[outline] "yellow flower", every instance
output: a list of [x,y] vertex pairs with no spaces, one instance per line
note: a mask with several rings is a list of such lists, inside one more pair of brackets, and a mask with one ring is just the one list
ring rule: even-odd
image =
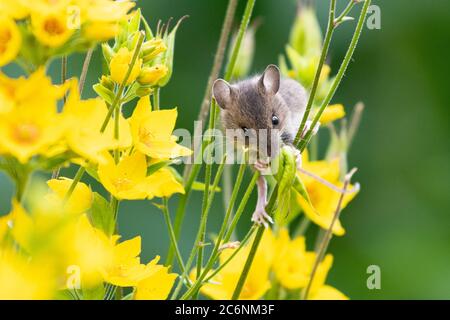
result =
[[[111,77],[116,83],[120,84],[123,82],[132,61],[133,56],[133,52],[130,52],[127,48],[123,47],[113,56],[110,62],[110,67]],[[134,82],[139,75],[141,71],[142,59],[137,59],[127,80],[126,84],[128,85]]]
[[334,105],[329,105],[324,111],[320,118],[320,123],[323,124],[327,124],[334,121],[342,118],[345,116],[345,112],[344,108],[342,104],[336,104]]
[[[90,208],[92,204],[93,200],[93,194],[89,186],[81,182],[78,182],[71,196],[67,202],[64,206],[64,210],[66,210],[71,213],[83,213],[87,212]],[[47,183],[52,192],[46,195],[46,201],[54,201],[57,203],[62,203],[73,181],[72,179],[62,177],[58,179],[50,179]]]
[[98,98],[86,100],[79,100],[78,92],[72,92],[68,100],[63,113],[70,129],[66,131],[66,139],[69,146],[74,152],[86,159],[95,163],[106,163],[105,151],[119,148],[124,149],[130,147],[132,142],[130,128],[128,123],[121,114],[119,122],[119,140],[114,139],[114,120],[109,121],[108,125],[102,134],[101,129],[102,125],[108,113],[108,109],[104,101]]
[[85,25],[83,29],[83,34],[87,39],[95,41],[102,42],[106,41],[112,38],[117,35],[120,29],[118,23],[114,22],[110,23],[106,22],[90,22]]
[[27,78],[21,77],[17,79],[10,78],[0,72],[0,102],[0,113],[11,111],[14,108],[29,105],[37,109],[42,108],[43,105],[51,105],[56,110],[57,100],[62,98],[70,85],[72,85],[72,81],[68,81],[66,85],[60,86],[53,85],[50,78],[46,76],[44,68],[41,68]]
[[12,1],[8,0],[0,0],[0,12],[1,12],[7,16],[11,17],[11,18],[19,20],[25,18],[29,13],[29,11],[27,7],[23,4],[23,0]]
[[54,277],[49,267],[42,263],[39,263],[35,260],[26,259],[7,249],[0,249],[0,300],[18,300],[41,299],[51,299],[55,288]]
[[157,65],[150,67],[144,67],[141,72],[139,76],[138,81],[140,84],[147,85],[154,85],[169,72],[167,66],[161,64],[157,64]]
[[118,199],[141,199],[157,197],[168,197],[175,193],[184,193],[184,188],[174,177],[168,169],[164,168],[157,171],[151,175],[147,177],[147,162],[145,156],[141,152],[136,152],[129,156],[125,156],[117,165],[111,155],[106,154],[107,160],[106,164],[100,164],[98,168],[98,172],[100,180],[105,188]]
[[67,12],[62,10],[63,11],[37,12],[33,12],[31,16],[31,20],[32,30],[36,37],[41,43],[50,47],[58,47],[64,44],[71,37],[75,30],[68,27],[68,17]]
[[[267,291],[271,285],[269,279],[269,273],[275,251],[273,247],[273,240],[271,231],[269,229],[264,232],[263,238],[255,256],[254,260],[239,298],[241,300],[253,300],[260,299]],[[236,256],[215,276],[209,282],[202,286],[201,291],[204,295],[216,300],[229,300],[232,296],[248,256],[251,247],[248,245],[242,248]],[[220,256],[220,262],[221,264],[228,259],[235,249],[225,249]],[[195,269],[191,273],[191,278],[195,281]]]
[[61,115],[57,113],[55,106],[43,103],[41,106],[31,105],[23,105],[13,109],[10,111],[2,114],[0,121],[0,148],[17,158],[20,162],[25,163],[32,157],[41,153],[45,153],[48,148],[59,141],[64,131]]
[[113,236],[112,260],[108,263],[102,271],[103,277],[106,282],[113,284],[117,286],[126,287],[136,286],[138,282],[147,277],[150,273],[150,267],[140,263],[139,255],[141,251],[141,240],[140,235],[134,238],[120,243],[116,243],[120,236]]
[[130,120],[131,130],[135,147],[141,152],[153,158],[172,158],[191,155],[192,151],[176,143],[177,138],[171,134],[175,126],[177,115],[177,109],[162,110],[156,111],[151,111],[149,97],[142,97],[137,105]]
[[308,283],[310,275],[316,255],[312,252],[306,252],[305,237],[299,237],[293,240],[290,239],[287,229],[281,229],[276,241],[276,256],[274,260],[274,271],[278,280],[283,287],[290,289],[297,289],[305,287]]
[[145,278],[138,282],[135,292],[134,297],[135,300],[166,300],[173,286],[174,282],[177,277],[177,274],[167,272],[170,268],[155,264],[159,261],[159,256],[158,256],[150,262],[146,267],[150,270],[149,275]]
[[86,22],[83,28],[83,34],[88,39],[96,41],[105,41],[116,36],[119,31],[119,27],[118,22],[121,20],[126,18],[128,12],[135,4],[134,2],[126,1],[119,1],[101,0],[93,1],[84,0],[79,2],[82,7]]
[[[300,176],[306,188],[310,198],[312,206],[301,196],[297,196],[297,200],[307,217],[312,221],[324,229],[328,229],[331,224],[341,194],[333,190],[309,176],[299,173]],[[339,160],[335,159],[330,161],[315,161],[309,162],[306,152],[303,156],[303,168],[329,182],[339,188],[343,188],[343,183],[339,181],[340,172],[339,165]],[[333,233],[338,236],[344,235],[345,231],[339,220],[334,224]],[[341,209],[345,208],[348,203],[356,196],[356,192],[354,193],[346,194],[343,199]],[[348,190],[352,189],[353,185],[349,185]]]
[[312,283],[310,289],[307,299],[316,300],[348,300],[348,297],[335,288],[328,285],[325,285],[325,281],[333,262],[333,256],[330,254],[328,254],[319,265]]
[[22,39],[18,28],[14,21],[10,18],[6,16],[0,16],[0,67],[1,67],[9,63],[15,59],[20,49]]

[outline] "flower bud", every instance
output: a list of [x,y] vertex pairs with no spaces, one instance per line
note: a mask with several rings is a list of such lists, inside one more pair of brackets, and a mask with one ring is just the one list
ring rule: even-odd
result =
[[142,47],[143,56],[143,60],[144,64],[152,60],[160,54],[166,51],[167,49],[166,45],[165,44],[161,38],[154,38],[150,40],[145,42],[144,43]]
[[168,69],[165,65],[160,64],[150,67],[144,67],[141,72],[138,78],[138,82],[143,85],[156,85],[160,79],[161,79],[168,73]]
[[109,76],[102,75],[102,76],[100,80],[101,85],[108,89],[112,91],[114,88],[114,82],[112,80]]
[[[132,61],[133,55],[134,54],[124,47],[119,49],[119,50],[113,57],[110,62],[110,67],[111,77],[113,81],[119,84],[123,82]],[[132,68],[131,72],[127,80],[126,84],[128,85],[135,81],[139,75],[141,71],[141,67],[142,61],[141,59],[137,59],[137,60]]]
[[320,54],[322,43],[322,34],[318,20],[314,9],[308,6],[300,7],[293,26],[291,30],[289,44],[302,56],[312,56]]

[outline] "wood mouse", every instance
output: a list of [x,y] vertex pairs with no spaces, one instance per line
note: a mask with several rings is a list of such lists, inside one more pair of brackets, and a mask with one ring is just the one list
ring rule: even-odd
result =
[[[221,109],[221,118],[224,129],[234,129],[236,134],[246,141],[245,137],[257,136],[261,138],[258,134],[262,129],[266,133],[261,136],[266,138],[266,150],[262,150],[260,142],[256,143],[257,152],[270,158],[275,156],[283,144],[292,145],[296,135],[306,108],[308,95],[304,87],[292,79],[282,78],[278,67],[274,65],[269,65],[262,74],[231,84],[222,79],[218,79],[214,82],[212,91],[214,98]],[[257,182],[258,190],[258,201],[252,217],[253,222],[267,226],[267,221],[274,223],[265,209],[267,202],[267,182],[262,174]],[[256,169],[261,171],[267,167],[264,161],[257,160],[253,165]],[[300,161],[300,153],[297,160]]]

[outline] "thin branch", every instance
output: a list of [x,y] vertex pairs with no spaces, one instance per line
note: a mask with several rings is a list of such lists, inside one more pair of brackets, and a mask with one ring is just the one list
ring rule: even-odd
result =
[[316,258],[313,267],[308,284],[302,295],[303,299],[307,299],[315,276],[319,265],[323,258],[327,249],[332,236],[332,232],[335,224],[338,220],[342,209],[342,205],[344,197],[352,176],[358,169],[354,168],[345,176],[343,189],[345,193],[341,193],[336,209],[329,227],[324,235],[320,244]]

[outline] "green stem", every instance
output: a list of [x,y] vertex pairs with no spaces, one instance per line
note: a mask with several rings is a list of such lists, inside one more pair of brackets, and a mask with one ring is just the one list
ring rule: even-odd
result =
[[[246,164],[244,161],[240,166],[236,182],[233,189],[230,202],[227,209],[226,214],[214,246],[213,250],[206,266],[203,272],[201,272],[201,268],[197,268],[197,277],[196,281],[193,286],[181,299],[185,299],[189,297],[191,293],[195,293],[200,288],[202,281],[214,264],[216,255],[218,252],[224,235],[228,224],[228,221],[231,215],[232,209],[237,198],[239,188],[242,182],[245,171]],[[225,162],[224,160],[222,166]]]
[[349,47],[346,53],[343,61],[336,76],[328,93],[321,105],[319,110],[316,114],[312,122],[310,129],[306,134],[303,140],[299,142],[297,141],[299,150],[302,151],[306,148],[312,135],[312,130],[318,122],[323,112],[330,102],[334,95],[345,73],[350,62],[358,42],[364,23],[371,0],[366,0],[363,7],[354,33]]
[[223,172],[223,169],[226,162],[224,158],[222,162],[219,166],[215,176],[213,184],[213,188],[209,197],[208,204],[207,208],[206,208],[204,213],[201,218],[200,225],[194,244],[193,248],[190,253],[190,255],[186,264],[185,271],[182,275],[177,287],[172,295],[171,299],[173,299],[178,295],[183,283],[188,277],[188,273],[192,263],[198,251],[204,244],[200,243],[202,235],[203,230],[206,224],[208,214],[210,210],[213,199]]
[[224,58],[228,39],[230,35],[238,0],[229,0],[219,40],[214,59],[213,65],[208,81],[202,101],[202,103],[198,117],[198,121],[205,121],[208,113],[211,95],[211,88],[214,81],[218,78],[220,71]]
[[210,275],[205,278],[204,282],[208,282],[210,280],[222,270],[239,252],[242,248],[244,248],[250,238],[256,230],[256,227],[252,226],[249,231],[242,241],[237,249],[233,251],[233,253],[215,270]]
[[350,0],[346,7],[343,11],[334,21],[334,26],[337,27],[349,13],[353,7],[353,6],[358,2],[354,0]]
[[163,198],[163,205],[162,209],[167,227],[171,243],[174,246],[177,260],[181,271],[183,273],[185,272],[185,268],[183,260],[178,246],[170,216],[167,198]]
[[[145,38],[145,34],[141,32],[137,43],[135,48],[134,53],[126,74],[122,82],[119,87],[118,91],[115,97],[113,102],[110,107],[100,130],[101,134],[105,131],[114,111],[117,107],[120,101],[130,75],[139,55],[141,46],[142,46],[144,38]],[[69,199],[76,186],[76,184],[80,181],[86,170],[84,167],[80,167],[76,173],[76,177],[80,176],[78,180],[74,179],[68,191],[65,196],[66,201]]]
[[294,145],[297,145],[301,139],[304,130],[314,101],[320,78],[322,71],[322,69],[326,59],[334,30],[335,29],[334,24],[336,0],[331,0],[330,3],[329,16],[327,29],[318,66],[317,67],[313,83],[307,104],[306,109],[304,114],[298,131],[294,140]]
[[[242,39],[248,26],[249,21],[253,10],[254,4],[256,0],[248,0],[244,14],[241,23],[237,39],[236,44],[233,49],[232,53],[232,57],[229,62],[226,68],[225,75],[225,79],[230,79],[235,65],[237,56],[242,42]],[[190,188],[185,190],[185,195],[180,199],[180,203],[176,213],[175,222],[175,232],[178,239],[179,233],[181,230],[181,225],[184,218],[185,210],[190,191]],[[211,111],[216,115],[210,119],[209,128],[215,128],[215,124],[212,126],[212,120],[215,123],[218,113],[219,114],[217,106],[213,98],[211,105]],[[194,181],[198,174],[200,167],[195,170],[196,164],[194,164],[192,169],[189,175],[188,180]],[[169,252],[168,259],[169,265],[173,259],[173,248]],[[205,144],[205,141],[202,142],[202,149]]]
[[[235,289],[232,296],[232,300],[237,300],[240,296],[252,264],[254,259],[265,229],[263,226],[259,226],[254,240],[242,272]],[[266,206],[266,210],[270,216],[275,206],[277,195],[278,186],[275,186],[274,191],[273,189],[268,205]]]
[[160,87],[156,86],[153,93],[153,110],[157,111],[160,110]]
[[232,51],[231,57],[226,70],[224,78],[227,82],[231,79],[236,61],[239,53],[240,47],[251,18],[254,6],[256,0],[248,0],[246,6],[242,19],[236,40],[236,43]]
[[316,258],[311,273],[308,284],[306,288],[302,293],[302,299],[307,299],[317,270],[319,265],[323,258],[327,249],[332,236],[332,231],[336,221],[338,221],[342,207],[343,198],[350,182],[351,177],[356,171],[356,169],[352,169],[346,176],[344,182],[343,191],[340,196],[334,215],[329,227],[322,238],[320,244],[317,249]]
[[94,49],[92,48],[87,51],[83,64],[82,71],[80,77],[79,86],[78,90],[81,98],[83,91],[87,75],[93,52]]

